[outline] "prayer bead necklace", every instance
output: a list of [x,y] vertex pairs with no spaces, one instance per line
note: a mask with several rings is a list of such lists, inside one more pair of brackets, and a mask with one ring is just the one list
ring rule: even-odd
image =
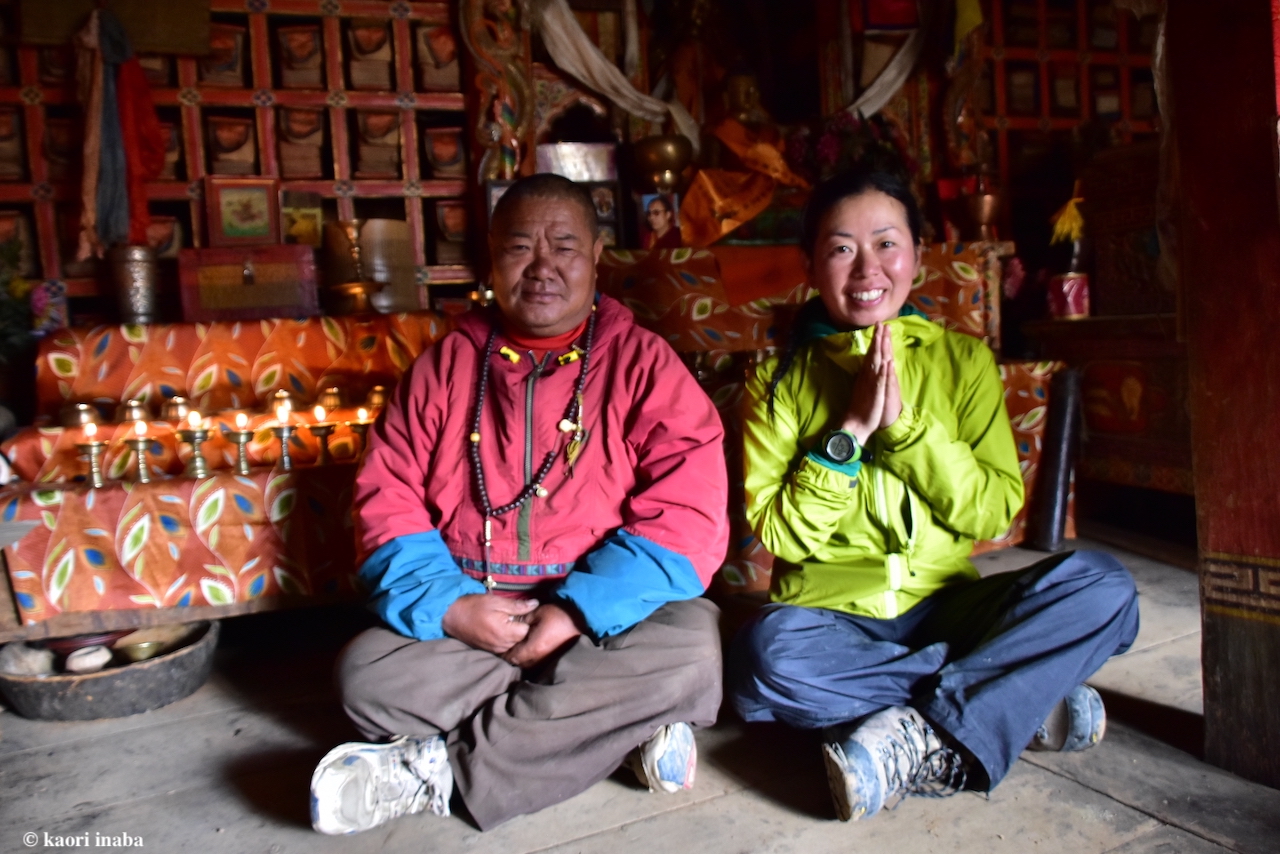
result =
[[[518,509],[535,494],[546,495],[541,484],[549,474],[559,451],[549,451],[534,477],[512,501],[495,508],[491,505],[480,455],[481,420],[498,329],[495,324],[487,340],[477,381],[476,400],[469,445],[469,457],[484,519],[484,556],[486,587],[492,589],[493,583],[489,572],[492,519]],[[597,316],[593,305],[586,329],[584,345],[579,359],[581,366],[574,390],[559,426],[561,432],[573,432],[567,451],[567,461],[571,472],[585,436],[582,420],[583,392],[587,375]]]

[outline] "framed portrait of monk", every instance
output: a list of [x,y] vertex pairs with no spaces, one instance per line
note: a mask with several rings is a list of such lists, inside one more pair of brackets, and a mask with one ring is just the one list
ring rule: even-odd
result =
[[650,250],[680,248],[684,246],[681,235],[679,221],[679,196],[673,193],[654,193],[640,196],[640,235],[642,248]]

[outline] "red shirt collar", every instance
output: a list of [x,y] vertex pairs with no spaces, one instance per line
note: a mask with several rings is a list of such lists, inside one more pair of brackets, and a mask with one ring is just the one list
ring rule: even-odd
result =
[[544,338],[524,337],[514,332],[504,322],[501,330],[503,336],[519,351],[531,350],[538,354],[557,350],[566,349],[579,337],[583,334],[588,323],[589,317],[575,328],[558,336]]

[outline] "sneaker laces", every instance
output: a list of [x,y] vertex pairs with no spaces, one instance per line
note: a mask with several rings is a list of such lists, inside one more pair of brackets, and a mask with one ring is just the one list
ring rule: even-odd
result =
[[403,768],[421,788],[414,797],[415,811],[420,811],[424,806],[437,816],[450,816],[449,803],[453,786],[453,776],[447,753],[438,737],[424,739],[408,739],[404,747]]

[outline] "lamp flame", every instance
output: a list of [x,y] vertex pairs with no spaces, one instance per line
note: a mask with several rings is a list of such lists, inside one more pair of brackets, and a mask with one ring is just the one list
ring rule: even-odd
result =
[[198,410],[193,410],[188,413],[187,420],[189,428],[194,431],[200,429],[202,425],[202,416]]
[[245,413],[241,412],[236,414],[235,419],[235,425],[237,430],[242,431],[246,429],[248,423],[248,419]]
[[359,408],[357,412],[357,421],[362,422],[367,421],[369,416],[368,410],[364,408]]
[[84,436],[89,439],[95,439],[97,432],[97,424],[90,422],[84,425]]
[[317,422],[324,422],[327,414],[325,408],[318,404],[313,410],[315,418]]
[[147,433],[147,426],[145,422],[141,420],[137,420],[134,424],[134,431],[136,436],[141,437],[145,436]]

